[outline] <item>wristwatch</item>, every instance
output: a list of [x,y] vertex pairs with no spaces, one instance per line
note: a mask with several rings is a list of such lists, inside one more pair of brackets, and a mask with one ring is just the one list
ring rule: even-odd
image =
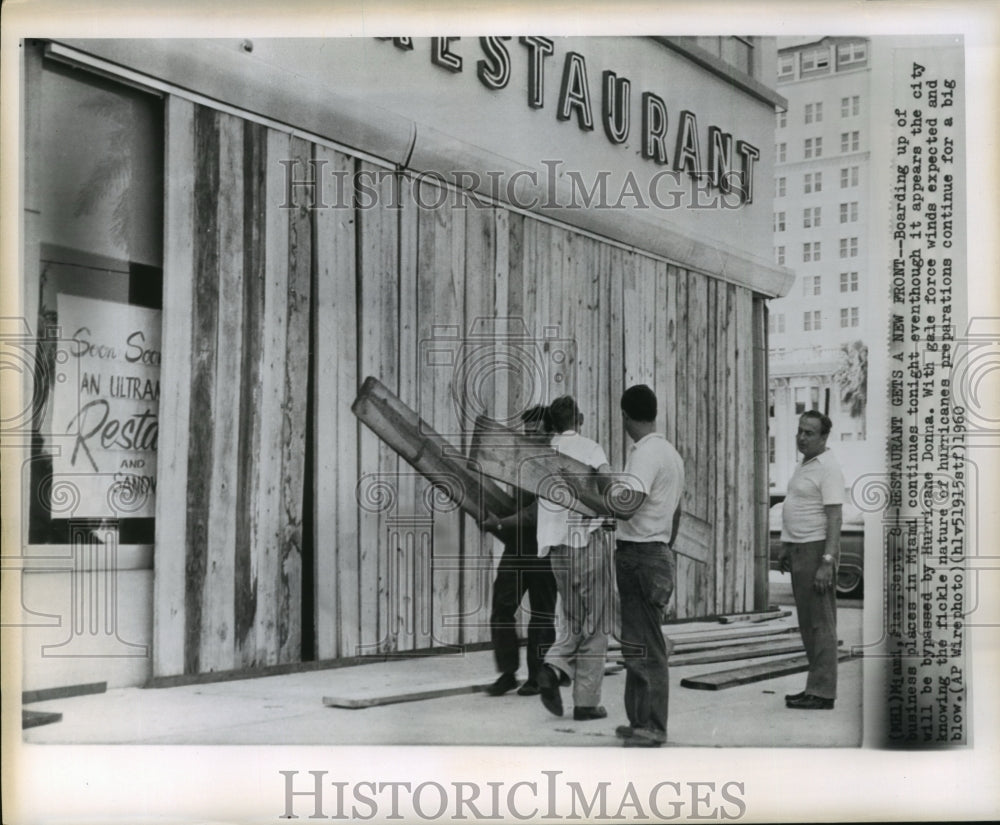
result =
[[835,560],[831,554],[823,554],[821,558],[822,558],[822,561],[831,563]]

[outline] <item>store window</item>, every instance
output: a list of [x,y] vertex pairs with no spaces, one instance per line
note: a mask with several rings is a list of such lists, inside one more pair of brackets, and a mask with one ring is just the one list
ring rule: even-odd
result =
[[35,375],[36,414],[33,421],[30,484],[29,542],[68,543],[71,529],[115,522],[121,544],[153,543],[158,427],[162,283],[163,169],[163,116],[161,99],[46,60],[36,87],[27,90],[35,109],[36,131],[29,135],[30,169],[29,189],[37,206],[38,246],[28,246],[27,255],[37,256],[37,281],[29,277],[28,290],[37,290],[39,343]]

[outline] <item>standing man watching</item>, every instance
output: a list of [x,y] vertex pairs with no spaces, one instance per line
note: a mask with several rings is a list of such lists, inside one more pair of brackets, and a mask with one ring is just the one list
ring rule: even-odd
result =
[[782,572],[790,572],[800,631],[809,664],[806,686],[803,692],[786,696],[786,706],[795,709],[833,709],[836,696],[838,660],[836,617],[836,573],[839,557],[843,499],[845,486],[841,468],[825,444],[831,429],[831,420],[819,411],[811,410],[800,416],[796,444],[803,457],[788,483],[788,493],[782,508],[782,553],[779,566]]
[[623,393],[620,403],[625,431],[633,442],[622,477],[599,473],[597,483],[618,523],[616,550],[616,576],[621,609],[621,638],[626,677],[624,702],[629,725],[616,728],[626,747],[659,747],[666,739],[669,694],[668,645],[662,631],[663,612],[674,589],[673,545],[680,520],[680,504],[684,483],[684,464],[678,452],[662,434],[656,432],[657,400],[651,387],[635,384]]

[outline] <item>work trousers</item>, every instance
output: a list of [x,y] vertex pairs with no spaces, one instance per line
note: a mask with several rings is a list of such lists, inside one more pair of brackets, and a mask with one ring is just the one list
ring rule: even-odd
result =
[[561,619],[557,638],[545,656],[545,661],[573,681],[573,706],[586,707],[599,706],[608,644],[608,636],[613,618],[610,606],[612,582],[608,532],[600,529],[590,532],[587,547],[577,548],[561,545],[550,548],[549,555],[560,598]]
[[791,568],[791,580],[799,627],[809,664],[809,668],[805,690],[809,694],[830,699],[836,699],[838,665],[838,650],[836,620],[836,594],[835,581],[825,593],[817,593],[814,587],[815,576],[825,549],[825,540],[787,545]]
[[497,671],[514,675],[518,671],[520,656],[516,614],[527,591],[529,602],[526,657],[529,681],[536,681],[538,669],[547,650],[556,637],[554,624],[557,598],[556,582],[548,558],[537,558],[532,547],[519,547],[515,544],[505,545],[493,584],[490,623],[491,637]]
[[626,668],[625,709],[631,727],[642,730],[652,738],[665,742],[668,716],[669,684],[668,658],[670,649],[662,631],[663,612],[672,594],[674,586],[674,568],[673,553],[664,542],[634,542],[618,540],[615,561],[621,616],[621,632],[622,652]]

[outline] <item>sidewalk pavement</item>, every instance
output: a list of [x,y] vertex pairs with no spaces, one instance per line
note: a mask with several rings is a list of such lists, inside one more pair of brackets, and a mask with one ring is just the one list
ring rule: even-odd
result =
[[[606,675],[602,701],[609,714],[605,720],[574,722],[571,688],[562,688],[566,715],[557,718],[546,711],[537,697],[520,697],[514,692],[495,698],[479,692],[359,709],[326,707],[324,696],[362,697],[406,692],[447,685],[486,685],[496,677],[491,650],[455,656],[434,656],[285,675],[158,689],[122,688],[99,694],[31,703],[30,710],[62,713],[62,721],[24,730],[24,742],[72,744],[369,745],[438,745],[618,747],[614,727],[628,723],[623,709],[624,672]],[[752,659],[671,668],[668,746],[858,747],[862,740],[862,661],[855,659],[840,663],[838,700],[833,711],[798,711],[785,708],[783,694],[801,691],[806,675],[796,674],[718,691],[695,690],[679,686],[682,678],[744,666],[761,660]],[[858,603],[844,602],[838,610],[839,634],[846,648],[861,641],[863,611]],[[682,631],[708,626],[722,628],[719,623],[680,624]],[[793,617],[768,624],[778,630],[795,624]]]

